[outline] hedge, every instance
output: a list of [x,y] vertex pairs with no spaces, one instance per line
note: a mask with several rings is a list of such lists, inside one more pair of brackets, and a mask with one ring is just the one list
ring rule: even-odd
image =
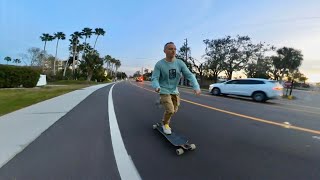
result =
[[30,67],[17,66],[7,65],[0,65],[0,88],[11,88],[20,87],[31,88],[36,86],[38,81],[40,77],[40,71],[37,69]]

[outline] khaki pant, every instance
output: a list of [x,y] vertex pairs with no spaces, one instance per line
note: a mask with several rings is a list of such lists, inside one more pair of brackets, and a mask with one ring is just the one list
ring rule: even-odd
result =
[[180,98],[179,94],[177,95],[171,94],[160,94],[160,102],[163,106],[165,110],[163,118],[163,120],[162,120],[164,124],[169,124],[171,119],[172,115],[178,111],[178,107],[180,106]]

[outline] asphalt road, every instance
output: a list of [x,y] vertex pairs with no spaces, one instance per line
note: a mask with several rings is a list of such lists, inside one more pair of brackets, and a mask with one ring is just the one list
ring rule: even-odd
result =
[[[277,179],[320,179],[320,109],[309,107],[296,107],[280,104],[275,101],[263,104],[255,103],[250,100],[231,97],[215,97],[205,92],[200,96],[193,95],[190,89],[180,89],[182,101],[178,112],[172,119],[172,125],[173,130],[189,138],[190,142],[196,144],[197,148],[178,157],[175,153],[175,148],[158,132],[152,129],[152,125],[161,119],[164,110],[154,105],[159,96],[151,90],[150,84],[146,82],[140,83],[127,81],[116,84],[113,88],[113,98],[114,110],[125,148],[137,171],[142,179]],[[58,121],[24,150],[0,169],[0,179],[113,179],[120,179],[120,174],[117,165],[115,155],[122,156],[121,152],[113,150],[112,138],[110,132],[108,110],[108,95],[111,85],[96,91],[65,116]]]

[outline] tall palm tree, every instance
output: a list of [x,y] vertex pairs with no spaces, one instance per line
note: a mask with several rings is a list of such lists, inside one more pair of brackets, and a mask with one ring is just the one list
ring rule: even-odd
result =
[[112,57],[110,55],[106,55],[104,58],[104,61],[107,65],[107,72],[109,75],[110,71],[110,66]]
[[77,53],[78,55],[77,50],[77,48],[79,43],[79,39],[83,38],[82,37],[82,33],[81,33],[77,31],[75,32],[72,34],[71,33],[71,37],[70,41],[72,45],[71,45],[73,57],[72,69],[73,75],[75,70],[76,58],[75,60]]
[[58,44],[60,39],[63,40],[65,40],[65,34],[62,32],[58,32],[54,34],[54,36],[57,40],[56,47],[56,51],[55,55],[54,64],[53,74],[56,75],[56,64],[57,56]]
[[115,77],[117,77],[117,73],[119,68],[121,65],[121,61],[120,60],[116,60],[115,62],[115,66],[116,70],[115,73]]
[[[82,30],[82,35],[86,37],[85,38],[84,44],[86,44],[87,37],[88,38],[90,38],[93,33],[92,29],[87,27]],[[86,49],[86,46],[85,47]]]
[[46,46],[48,41],[52,41],[56,38],[55,37],[49,34],[45,33],[43,33],[41,37],[40,35],[41,40],[45,42],[44,45],[44,54],[41,54],[41,58],[43,69],[45,68],[46,61],[45,63]]
[[40,35],[41,40],[45,42],[44,45],[44,52],[46,49],[46,45],[48,41],[50,41],[54,40],[55,37],[49,34],[45,33],[43,33],[41,37]]
[[115,67],[116,71],[117,72],[121,65],[121,61],[117,59],[115,63]]
[[102,35],[100,36],[104,36],[105,32],[103,28],[96,28],[94,33],[95,33],[96,36],[97,34],[96,38],[93,49],[95,49],[96,44],[99,36]]
[[115,72],[115,67],[116,59],[115,58],[111,58],[111,62],[110,60],[111,64],[111,69],[112,73],[111,73],[113,77]]

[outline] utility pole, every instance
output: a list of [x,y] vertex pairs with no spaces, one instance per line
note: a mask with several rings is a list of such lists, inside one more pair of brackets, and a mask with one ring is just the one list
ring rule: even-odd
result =
[[188,53],[188,42],[186,37],[185,42],[185,51],[186,55],[185,53],[186,57],[186,63],[188,59],[187,55]]
[[[185,63],[187,63],[188,59],[188,41],[186,37],[185,42],[185,54],[186,58]],[[187,85],[187,81],[186,83],[184,77],[182,83],[184,84],[182,85]]]

